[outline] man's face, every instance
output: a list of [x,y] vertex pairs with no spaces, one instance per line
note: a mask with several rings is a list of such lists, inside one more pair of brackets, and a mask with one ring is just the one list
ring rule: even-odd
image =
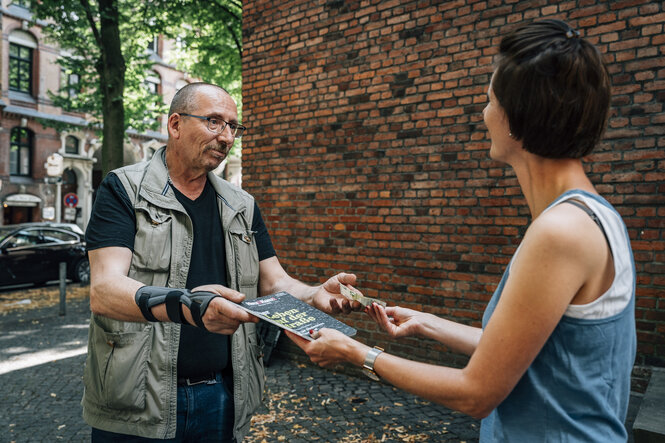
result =
[[[198,118],[180,115],[181,139],[181,151],[183,159],[188,163],[188,168],[200,169],[206,172],[214,170],[226,157],[235,139],[229,127],[225,127],[222,133],[211,132],[208,128],[208,121]],[[220,89],[212,87],[202,88],[196,92],[195,107],[188,113],[204,117],[213,117],[231,123],[237,123],[237,108],[235,102],[227,93]]]

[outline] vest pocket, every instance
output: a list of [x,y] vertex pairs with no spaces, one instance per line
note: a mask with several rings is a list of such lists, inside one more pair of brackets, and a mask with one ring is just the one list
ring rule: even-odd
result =
[[136,207],[136,231],[132,263],[135,269],[142,270],[148,269],[152,272],[165,272],[169,270],[171,256],[172,234],[172,217],[170,212],[163,212],[156,208],[152,207]]
[[[245,322],[232,338],[236,341],[234,348],[238,346],[242,347],[244,352],[239,356],[238,367],[233,367],[234,377],[234,386],[241,391],[243,402],[236,401],[236,408],[240,407],[236,412],[236,427],[248,429],[253,415],[263,403],[265,384],[265,370],[263,360],[263,341],[257,333],[255,324]],[[235,384],[237,380],[241,380],[239,386]]]
[[254,231],[243,229],[233,228],[229,230],[233,244],[235,256],[236,273],[238,280],[238,287],[249,286],[257,286],[259,278],[259,267],[258,252],[254,235]]
[[151,328],[147,327],[140,331],[124,332],[107,332],[95,317],[95,331],[91,340],[97,351],[90,353],[94,356],[87,362],[92,366],[85,372],[89,375],[88,380],[84,380],[86,389],[90,389],[97,394],[95,400],[101,405],[113,409],[136,411],[145,410],[148,351],[148,342]]

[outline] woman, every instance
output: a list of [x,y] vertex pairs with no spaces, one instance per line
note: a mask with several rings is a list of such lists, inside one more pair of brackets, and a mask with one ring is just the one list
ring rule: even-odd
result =
[[610,100],[610,80],[598,51],[565,23],[558,20],[547,20],[519,26],[502,39],[496,68],[488,90],[489,102],[482,113],[491,139],[490,157],[513,167],[532,216],[532,222],[506,270],[484,314],[481,330],[408,309],[373,305],[367,311],[392,337],[417,336],[433,339],[470,356],[467,366],[461,369],[426,364],[383,353],[327,328],[316,332],[312,342],[288,334],[313,360],[323,366],[346,361],[372,370],[383,379],[400,388],[481,419],[481,441],[626,441],[627,435],[624,425],[630,390],[630,376],[636,349],[634,314],[635,271],[627,231],[618,213],[598,194],[583,170],[581,158],[591,152],[605,129]]

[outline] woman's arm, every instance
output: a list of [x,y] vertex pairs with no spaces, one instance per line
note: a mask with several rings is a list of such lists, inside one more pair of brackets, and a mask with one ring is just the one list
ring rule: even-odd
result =
[[475,350],[482,334],[482,329],[447,320],[434,315],[400,307],[392,307],[384,308],[374,302],[368,309],[369,315],[388,333],[395,338],[415,335],[437,341],[445,345],[453,351],[465,354],[470,356]]
[[[375,370],[378,375],[395,386],[435,402],[479,418],[486,416],[505,399],[531,364],[560,320],[568,305],[589,278],[605,268],[606,262],[598,253],[606,248],[603,237],[596,226],[582,212],[577,217],[561,216],[562,211],[552,210],[544,217],[539,217],[528,230],[519,253],[513,263],[499,303],[479,339],[477,347],[465,369],[456,369],[416,362],[383,353],[375,360]],[[310,342],[288,335],[307,352],[314,362],[324,365],[345,361],[361,366],[369,347],[334,331],[323,329],[316,340]]]

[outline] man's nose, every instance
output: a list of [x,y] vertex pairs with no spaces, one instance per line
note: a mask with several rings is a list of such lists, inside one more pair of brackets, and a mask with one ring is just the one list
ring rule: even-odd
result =
[[217,139],[225,141],[230,145],[234,142],[235,138],[232,130],[229,125],[226,125],[221,133],[217,133]]

